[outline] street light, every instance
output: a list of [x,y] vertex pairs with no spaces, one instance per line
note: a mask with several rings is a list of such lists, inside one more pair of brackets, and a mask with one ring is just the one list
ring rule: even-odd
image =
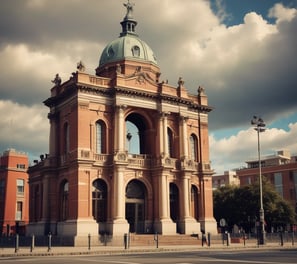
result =
[[260,147],[260,133],[265,131],[265,127],[266,125],[261,117],[253,116],[253,118],[250,123],[256,127],[254,128],[257,132],[258,138],[258,151],[259,171],[259,176],[260,196],[260,208],[259,213],[260,223],[259,242],[260,245],[264,245],[265,243],[265,238],[264,215],[263,200],[262,181],[261,166]]

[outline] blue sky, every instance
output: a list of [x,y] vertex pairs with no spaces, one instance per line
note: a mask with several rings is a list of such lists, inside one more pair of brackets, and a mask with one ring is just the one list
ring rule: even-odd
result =
[[296,7],[296,0],[291,1],[291,0],[286,1],[264,0],[216,0],[218,1],[210,0],[211,6],[215,13],[219,13],[220,8],[224,8],[225,12],[224,18],[223,22],[228,26],[233,25],[237,25],[243,23],[243,18],[246,14],[251,12],[255,12],[262,15],[268,22],[273,23],[275,22],[275,18],[268,17],[268,10],[276,3],[282,3],[288,7]]
[[[267,124],[267,131],[261,135],[262,155],[272,154],[281,149],[287,149],[297,154],[297,62],[296,58],[297,36],[297,0],[278,1],[270,0],[219,0],[215,1],[197,0],[152,0],[148,1],[130,0],[135,3],[134,17],[138,22],[136,32],[153,50],[161,70],[161,80],[168,80],[171,85],[175,86],[179,77],[184,77],[186,89],[196,95],[198,86],[204,86],[210,104],[214,109],[209,115],[210,160],[215,173],[219,173],[246,165],[244,161],[257,156],[257,137],[249,122],[253,115],[261,116]],[[112,0],[88,0],[87,6],[84,0],[60,0],[58,6],[53,6],[52,0],[12,0],[1,2],[0,17],[0,115],[0,152],[11,147],[28,153],[32,160],[48,152],[49,124],[47,119],[48,109],[41,103],[49,97],[53,79],[57,72],[65,82],[76,68],[77,62],[83,60],[88,73],[94,74],[102,51],[109,42],[118,37],[121,30],[120,22],[125,14],[124,1]]]

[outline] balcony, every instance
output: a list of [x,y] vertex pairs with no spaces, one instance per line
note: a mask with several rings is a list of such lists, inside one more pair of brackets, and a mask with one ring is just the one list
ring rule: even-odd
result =
[[128,168],[145,169],[151,169],[155,168],[162,167],[166,169],[179,170],[184,170],[205,172],[207,173],[212,171],[211,168],[210,163],[198,163],[193,160],[183,159],[178,159],[166,156],[167,157],[160,157],[156,158],[151,155],[145,154],[130,154],[126,152],[126,151],[114,154],[105,154],[93,153],[92,151],[85,149],[77,149],[79,150],[60,156],[60,162],[61,166],[69,164],[71,161],[77,160],[83,162],[91,163],[95,166],[106,166],[111,165],[114,163],[120,163]]

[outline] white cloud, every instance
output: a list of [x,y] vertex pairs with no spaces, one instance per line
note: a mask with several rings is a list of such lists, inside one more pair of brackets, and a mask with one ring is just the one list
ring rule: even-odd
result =
[[[187,0],[162,0],[136,1],[134,16],[138,23],[136,31],[141,39],[145,40],[155,53],[162,73],[161,79],[168,79],[170,84],[176,85],[179,76],[183,77],[187,89],[195,94],[199,85],[204,86],[211,106],[215,108],[210,114],[210,129],[241,127],[254,113],[263,115],[266,121],[272,121],[292,111],[296,112],[297,82],[296,75],[297,65],[294,59],[297,43],[296,34],[296,9],[286,7],[280,3],[270,9],[269,16],[276,18],[276,23],[270,24],[260,15],[254,12],[247,13],[241,24],[228,27],[221,22],[227,15],[221,1],[217,1],[218,10],[217,15],[211,10],[209,1]],[[13,118],[9,115],[0,118],[1,126],[12,123],[16,128],[12,133],[20,144],[31,132],[40,142],[39,152],[44,153],[47,149],[49,131],[35,134],[34,128],[38,122],[40,128],[49,126],[46,119],[47,109],[41,103],[50,95],[51,81],[58,72],[65,82],[76,68],[76,63],[80,60],[84,61],[88,73],[94,74],[102,50],[107,43],[117,37],[121,30],[120,23],[125,14],[124,6],[116,0],[101,1],[89,0],[87,5],[81,0],[61,0],[58,6],[53,6],[51,1],[27,0],[29,1],[6,1],[0,10],[0,97],[6,109],[15,109]],[[219,140],[211,136],[211,157],[214,169],[218,171],[236,167],[239,162],[243,163],[252,153],[256,153],[256,137],[252,130],[241,132],[234,136]],[[275,149],[286,147],[286,142],[279,139],[286,135],[286,131],[269,129],[270,139],[275,143]],[[30,124],[25,124],[24,137],[15,132],[24,125],[18,117],[20,111],[31,115]],[[6,146],[8,136],[1,135],[0,146]],[[22,144],[20,150],[27,151],[27,145]],[[293,123],[290,132],[296,130]],[[263,139],[263,150],[267,147]],[[26,121],[26,115],[20,115]],[[29,146],[28,151],[34,148]]]
[[[232,136],[220,139],[216,139],[214,135],[210,135],[210,146],[212,167],[216,172],[216,174],[223,174],[224,171],[235,169],[246,165],[245,162],[250,159],[257,159],[258,144],[257,133],[251,126],[248,130],[243,130]],[[279,150],[289,150],[293,154],[297,154],[297,123],[290,123],[287,131],[283,129],[271,128],[266,129],[266,131],[260,134],[260,138],[261,156],[270,155]]]
[[280,3],[276,3],[269,11],[269,12],[268,16],[272,18],[276,18],[276,23],[278,23],[282,21],[291,21],[296,15],[297,9],[293,8],[287,8],[283,5]]
[[15,102],[9,101],[0,100],[0,113],[2,113],[0,120],[1,133],[0,134],[0,148],[4,150],[11,147],[16,149],[20,151],[25,151],[35,155],[39,157],[39,153],[43,153],[48,152],[49,124],[47,120],[47,108],[40,104],[31,106],[21,105]]

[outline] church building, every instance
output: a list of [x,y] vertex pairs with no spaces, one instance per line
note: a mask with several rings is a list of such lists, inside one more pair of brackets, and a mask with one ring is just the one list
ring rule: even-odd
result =
[[211,110],[204,89],[199,87],[196,94],[189,94],[181,77],[177,77],[177,85],[173,86],[160,80],[161,73],[154,52],[136,33],[137,22],[133,17],[133,5],[128,1],[125,5],[127,12],[121,24],[122,30],[119,37],[107,44],[100,57],[98,66],[93,74],[86,73],[82,62],[78,63],[77,68],[68,81],[62,82],[57,73],[51,92],[51,96],[43,102],[49,109],[48,117],[50,124],[49,153],[43,156],[41,161],[29,168],[30,202],[30,222],[27,234],[46,235],[50,232],[54,235],[72,237],[75,244],[83,237],[90,235],[97,237],[108,233],[113,239],[122,238],[125,233],[173,235],[178,234],[196,234],[202,231],[217,234],[216,222],[213,216],[212,181],[213,170],[211,169],[209,157],[208,114]]

